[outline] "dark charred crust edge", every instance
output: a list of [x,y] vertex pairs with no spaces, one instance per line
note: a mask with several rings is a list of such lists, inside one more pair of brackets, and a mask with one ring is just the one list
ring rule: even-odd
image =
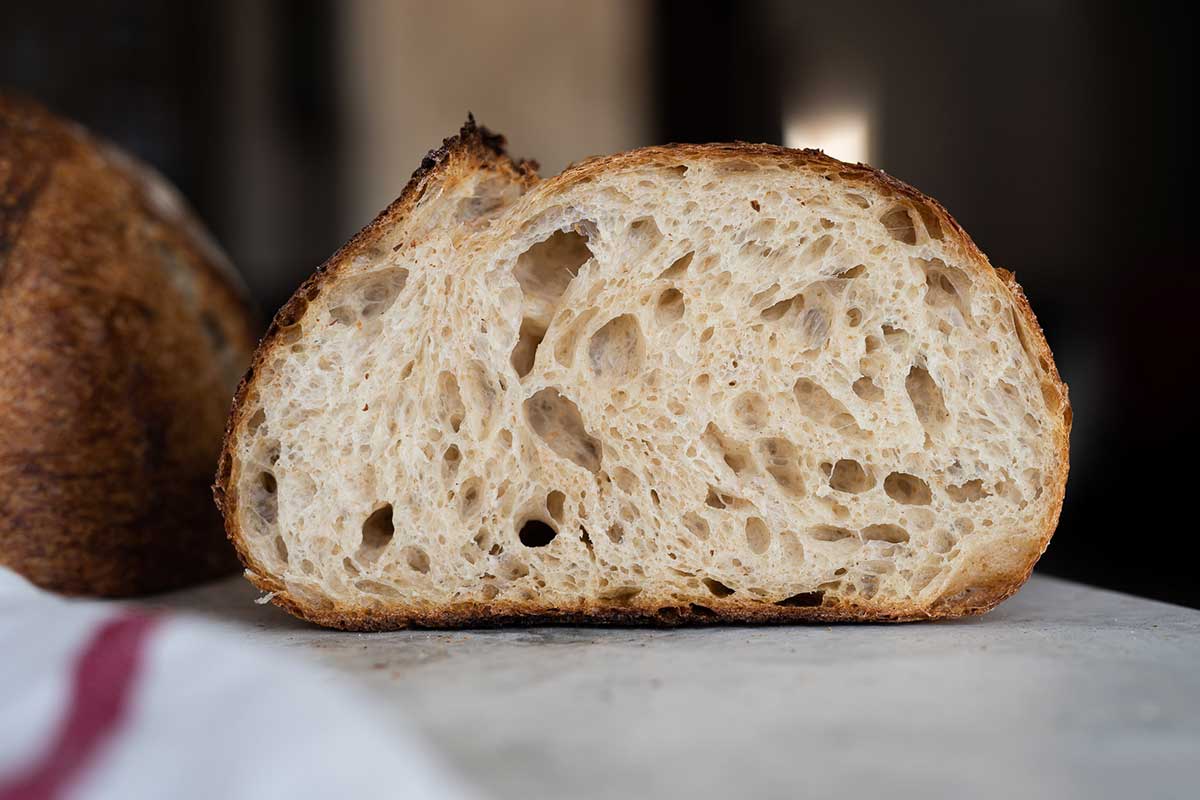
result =
[[[471,115],[457,136],[449,138],[424,158],[399,198],[313,274],[277,314],[237,392],[213,491],[216,504],[224,512],[227,532],[247,570],[246,579],[270,596],[271,602],[298,617],[325,627],[351,631],[381,631],[414,628],[446,629],[511,625],[632,625],[666,627],[724,624],[851,623],[890,623],[939,620],[984,614],[1015,593],[1028,579],[1056,529],[1063,502],[1069,463],[1069,436],[1072,419],[1067,385],[1061,379],[1043,332],[1024,293],[1011,272],[994,268],[963,228],[939,202],[882,171],[864,164],[847,164],[814,149],[796,150],[768,144],[670,144],[588,159],[569,166],[559,176],[537,183],[535,161],[512,161],[504,152],[504,138],[477,125]],[[937,217],[946,237],[957,241],[970,261],[1007,291],[1033,339],[1032,346],[1049,364],[1047,376],[1061,394],[1064,410],[1057,441],[1062,469],[1052,485],[1056,497],[1043,522],[1036,552],[1024,569],[925,606],[913,603],[876,606],[841,601],[813,607],[787,607],[752,601],[723,601],[704,606],[712,615],[670,599],[658,604],[615,606],[593,604],[577,609],[545,608],[532,603],[466,603],[401,611],[381,608],[367,609],[345,606],[315,607],[290,594],[244,548],[236,521],[236,494],[232,485],[232,447],[257,368],[271,352],[279,329],[298,321],[325,281],[345,262],[393,225],[401,223],[420,198],[427,180],[459,154],[479,157],[483,167],[508,169],[537,192],[558,193],[601,172],[654,165],[671,168],[680,158],[764,161],[788,168],[833,170],[837,180],[858,184],[926,207]]]

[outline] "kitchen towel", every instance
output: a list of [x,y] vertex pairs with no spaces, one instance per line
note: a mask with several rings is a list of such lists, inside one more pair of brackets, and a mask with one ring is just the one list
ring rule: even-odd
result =
[[354,678],[329,671],[284,650],[247,642],[202,620],[180,614],[151,612],[127,603],[67,600],[42,591],[0,566],[0,800],[39,800],[43,798],[166,798],[266,798],[391,797],[466,800],[480,795],[460,781],[404,720],[383,713]]

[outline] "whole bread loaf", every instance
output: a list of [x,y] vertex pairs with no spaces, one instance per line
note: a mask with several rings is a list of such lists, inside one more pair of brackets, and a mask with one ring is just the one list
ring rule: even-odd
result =
[[1061,507],[1068,465],[1069,402],[1042,333],[1013,275],[994,268],[940,204],[876,170],[807,151],[748,144],[655,147],[584,162],[547,181],[503,153],[502,140],[471,123],[427,157],[399,199],[306,282],[275,318],[236,397],[215,492],[249,579],[285,609],[320,624],[353,629],[492,624],[510,621],[688,622],[822,620],[912,620],[982,613],[1019,588],[1050,539]]
[[130,595],[176,587],[237,568],[211,504],[209,488],[234,387],[252,352],[256,325],[238,276],[171,187],[150,169],[27,100],[0,95],[0,531],[0,562],[45,588],[73,594]]

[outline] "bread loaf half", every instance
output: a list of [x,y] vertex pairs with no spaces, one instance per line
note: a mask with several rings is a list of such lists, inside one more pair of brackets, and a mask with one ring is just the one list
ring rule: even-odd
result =
[[505,156],[499,138],[471,124],[427,158],[400,198],[304,284],[275,320],[236,399],[215,493],[250,580],[291,612],[321,624],[352,629],[491,624],[512,621],[678,622],[925,619],[984,612],[1020,587],[1049,541],[1059,514],[1067,471],[1070,407],[1046,342],[1013,275],[993,268],[941,205],[879,172],[811,152],[748,144],[655,147],[584,162],[547,181]]
[[74,594],[128,595],[175,587],[237,568],[208,492],[234,387],[253,350],[255,327],[240,282],[225,258],[186,209],[175,190],[146,167],[28,101],[0,95],[0,562],[46,588]]

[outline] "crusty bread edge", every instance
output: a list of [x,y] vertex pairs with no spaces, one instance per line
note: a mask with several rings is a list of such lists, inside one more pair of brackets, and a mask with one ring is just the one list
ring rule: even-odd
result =
[[901,622],[953,618],[986,613],[1018,590],[1028,578],[1055,531],[1062,507],[1069,464],[1069,438],[1072,415],[1067,386],[1062,380],[1043,332],[1014,273],[993,267],[966,232],[940,203],[887,174],[868,165],[843,163],[816,150],[795,150],[767,144],[670,144],[585,160],[537,186],[535,192],[557,193],[604,172],[656,164],[671,166],[680,158],[746,160],[828,171],[826,179],[856,183],[911,203],[935,216],[944,231],[958,242],[982,279],[996,281],[1012,298],[1031,347],[1047,367],[1045,376],[1062,398],[1063,414],[1054,432],[1060,468],[1050,482],[1051,502],[1043,519],[1034,554],[1022,568],[926,606],[918,603],[878,603],[838,600],[818,606],[790,606],[732,598],[715,598],[703,605],[681,603],[673,597],[636,596],[624,604],[581,601],[571,607],[546,609],[536,601],[505,601],[434,604],[417,603],[394,609],[329,603],[320,606],[288,592],[285,586],[251,555],[238,521],[236,483],[232,456],[260,366],[274,355],[280,331],[302,319],[309,303],[335,278],[340,268],[395,226],[403,223],[431,181],[460,161],[475,162],[482,168],[505,170],[529,188],[539,183],[534,162],[511,160],[504,151],[504,139],[469,120],[460,133],[426,156],[398,199],[306,280],[274,317],[236,394],[213,491],[215,500],[224,515],[227,534],[246,568],[246,578],[276,604],[296,616],[322,626],[353,631],[378,631],[408,628],[448,628],[554,624],[597,624],[669,626],[734,623],[769,624],[804,622]]

